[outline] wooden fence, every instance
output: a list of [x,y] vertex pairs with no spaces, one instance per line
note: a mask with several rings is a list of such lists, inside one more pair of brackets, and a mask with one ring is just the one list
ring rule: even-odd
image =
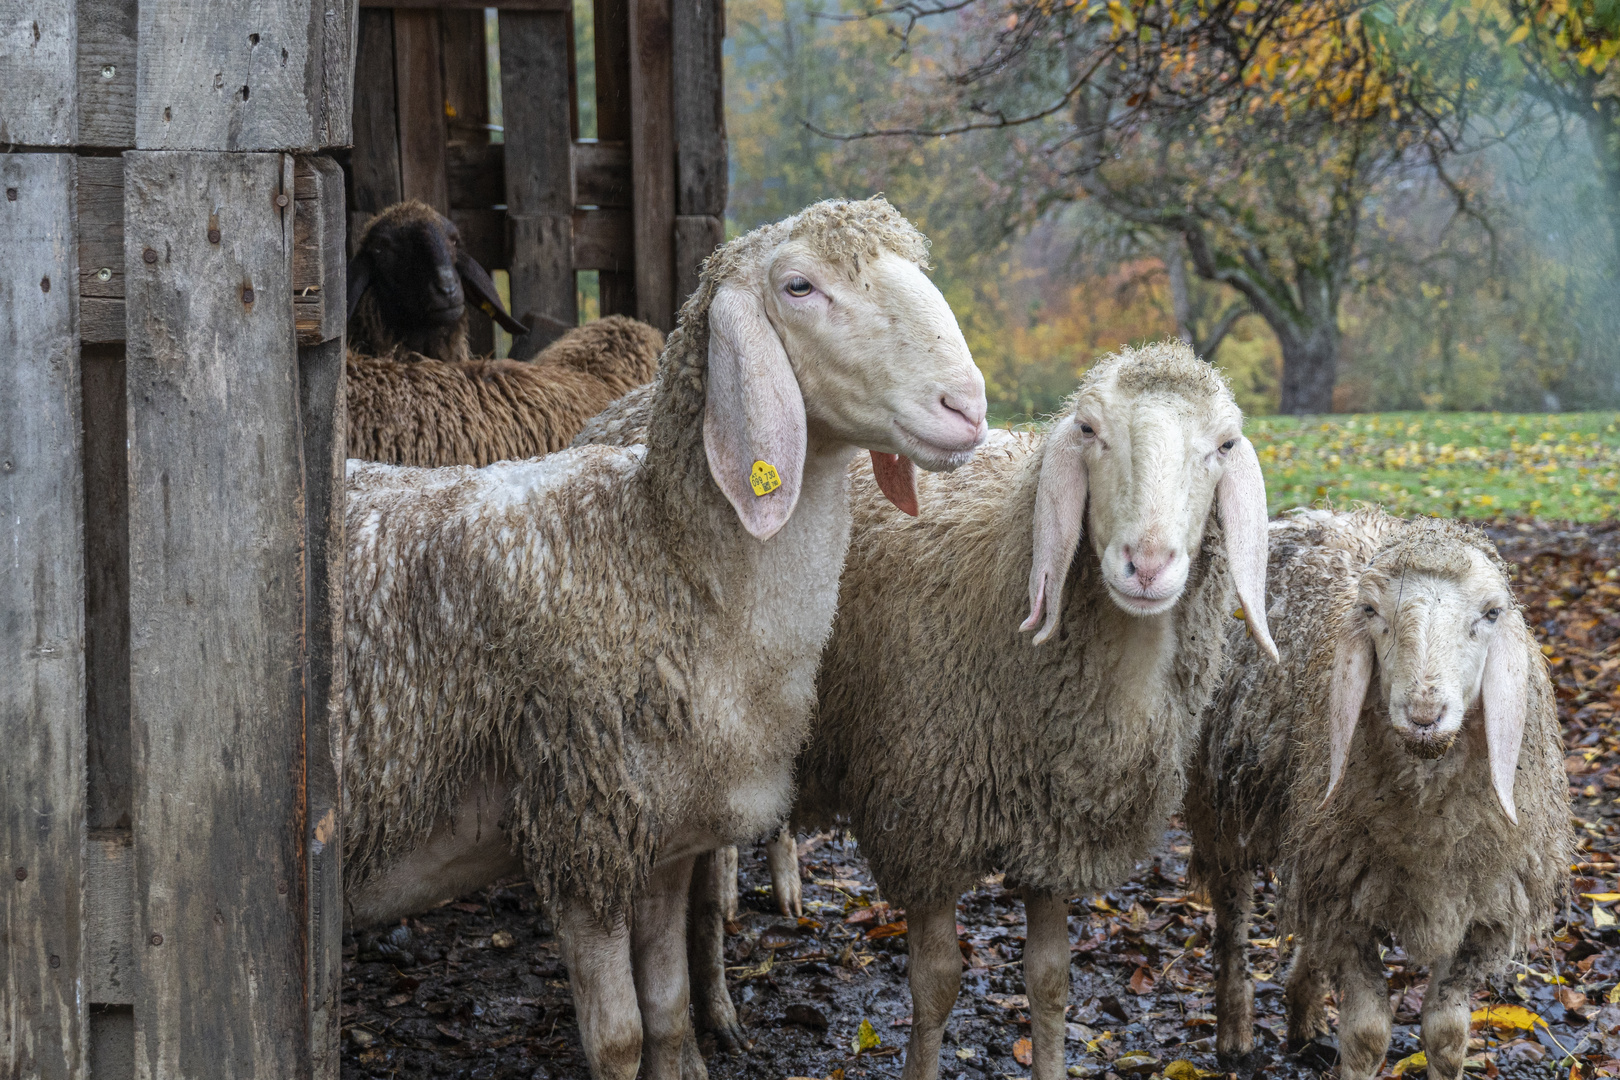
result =
[[[457,216],[485,263],[510,270],[515,309],[545,337],[574,321],[575,271],[602,270],[604,311],[630,311],[665,327],[719,234],[725,194],[717,0],[601,0],[596,16],[601,141],[574,139],[570,11],[550,0],[500,12],[506,145],[471,139],[456,118],[479,115],[482,13],[462,7],[355,10],[352,0],[0,0],[0,735],[0,1075],[11,1078],[338,1077],[342,837],[333,736],[341,693],[344,243],[351,221],[398,195],[421,195]],[[354,142],[349,177],[335,151]]]

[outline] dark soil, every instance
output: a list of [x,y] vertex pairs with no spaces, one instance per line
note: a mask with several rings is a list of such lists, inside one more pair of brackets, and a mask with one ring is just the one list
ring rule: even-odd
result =
[[[1507,520],[1490,528],[1503,553],[1518,568],[1518,593],[1549,657],[1565,728],[1568,772],[1582,850],[1554,940],[1475,998],[1477,1008],[1493,1002],[1525,1006],[1543,1019],[1532,1032],[1477,1028],[1469,1068],[1489,1077],[1579,1080],[1620,1073],[1620,1003],[1620,937],[1607,895],[1620,890],[1616,818],[1620,810],[1620,523],[1571,527]],[[358,959],[354,942],[345,949],[343,1077],[585,1078],[587,1074],[556,945],[527,884],[512,882],[409,919],[408,957]],[[741,910],[727,937],[730,988],[754,1047],[728,1056],[703,1039],[710,1073],[719,1080],[898,1076],[910,1017],[903,914],[879,898],[853,841],[826,834],[800,839],[806,918],[784,918],[771,901],[762,849],[744,850]],[[1071,903],[1072,985],[1067,1051],[1071,1075],[1108,1080],[1169,1074],[1171,1080],[1213,1080],[1214,1056],[1208,909],[1187,893],[1185,833],[1172,829],[1159,852],[1119,889]],[[957,914],[966,970],[946,1037],[943,1077],[1027,1077],[1028,1026],[1020,961],[1022,904],[993,877],[964,898]],[[1335,1051],[1327,1040],[1296,1056],[1283,1052],[1282,981],[1286,966],[1268,916],[1274,899],[1269,883],[1257,882],[1257,913],[1249,952],[1256,983],[1258,1053],[1243,1074],[1306,1080],[1331,1068]],[[1385,959],[1396,1028],[1385,1075],[1421,1076],[1417,1023],[1425,977],[1392,942]]]

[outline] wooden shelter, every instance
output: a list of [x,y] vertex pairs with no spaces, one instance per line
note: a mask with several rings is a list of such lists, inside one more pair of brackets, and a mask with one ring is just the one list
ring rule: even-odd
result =
[[524,0],[500,13],[505,145],[469,137],[463,118],[482,116],[482,11],[459,6],[356,10],[351,0],[0,0],[0,747],[0,1077],[337,1078],[342,918],[337,740],[341,695],[344,247],[352,220],[398,196],[421,196],[453,213],[487,265],[509,269],[515,310],[546,336],[575,321],[575,270],[602,270],[603,311],[629,311],[667,328],[703,257],[721,238],[726,163],[719,94],[719,0],[601,0],[596,17],[602,140],[574,139],[571,10],[556,0]]

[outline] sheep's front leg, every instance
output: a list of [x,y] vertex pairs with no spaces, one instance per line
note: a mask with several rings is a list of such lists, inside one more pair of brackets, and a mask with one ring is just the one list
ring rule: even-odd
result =
[[1297,1053],[1317,1037],[1331,1034],[1325,1007],[1327,988],[1326,975],[1307,942],[1301,942],[1287,980],[1285,996],[1286,1000],[1288,1050]]
[[959,991],[962,959],[957,942],[954,898],[922,904],[907,903],[909,966],[909,981],[912,998],[913,1021],[901,1080],[937,1080],[943,1031]]
[[1336,982],[1340,994],[1339,1027],[1340,1080],[1369,1080],[1382,1070],[1390,1041],[1392,1017],[1382,962],[1376,944],[1369,937],[1358,941],[1344,940],[1336,946]]
[[784,826],[775,837],[766,843],[767,862],[779,911],[786,916],[803,916],[802,887],[797,857],[796,841],[790,826]]
[[1216,922],[1212,942],[1216,972],[1217,1054],[1223,1065],[1229,1065],[1253,1052],[1253,986],[1249,974],[1247,959],[1248,928],[1252,910],[1252,874],[1244,870],[1222,873],[1210,882],[1210,892]]
[[1033,1052],[1031,1071],[1032,1080],[1054,1080],[1065,1075],[1065,1034],[1064,1017],[1070,990],[1070,955],[1067,917],[1068,905],[1062,897],[1032,890],[1025,890],[1026,938],[1023,957],[1026,989],[1030,1004]]
[[591,1076],[596,1080],[633,1080],[638,1070],[642,1045],[642,1031],[632,970],[630,930],[622,920],[610,926],[602,924],[588,903],[577,899],[563,899],[556,910],[557,935],[562,959],[567,968],[579,1030]]
[[720,912],[723,922],[737,920],[739,904],[739,853],[736,846],[730,846],[719,849],[713,853],[715,860],[719,865],[718,890]]
[[723,1049],[733,1052],[746,1048],[748,1043],[729,995],[724,973],[724,885],[728,879],[734,883],[736,879],[735,863],[724,858],[725,848],[696,857],[693,868],[688,917],[688,959],[692,985],[692,996],[698,1027],[716,1034]]
[[[635,900],[632,932],[635,992],[640,1009],[647,1080],[681,1080],[683,1047],[691,1037],[686,941],[687,901],[694,859],[690,855],[655,868],[649,878],[645,892]],[[701,1059],[692,1054],[687,1066],[701,1068]],[[684,1080],[706,1080],[706,1069],[697,1077],[689,1075]]]
[[1506,943],[1494,941],[1478,931],[1469,931],[1456,954],[1432,964],[1421,1012],[1421,1031],[1430,1080],[1459,1080],[1466,1055],[1470,1024],[1469,996],[1472,989],[1483,981],[1492,956],[1508,951]]

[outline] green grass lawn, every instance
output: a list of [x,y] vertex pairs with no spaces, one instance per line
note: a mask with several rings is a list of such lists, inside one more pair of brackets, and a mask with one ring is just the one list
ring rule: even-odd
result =
[[1397,513],[1486,518],[1519,515],[1587,521],[1615,518],[1620,500],[1620,415],[1614,412],[1550,414],[1422,413],[1353,414],[1318,418],[1258,417],[1247,420],[1246,431],[1256,448],[1266,479],[1269,508],[1273,515],[1295,507],[1367,501]]

